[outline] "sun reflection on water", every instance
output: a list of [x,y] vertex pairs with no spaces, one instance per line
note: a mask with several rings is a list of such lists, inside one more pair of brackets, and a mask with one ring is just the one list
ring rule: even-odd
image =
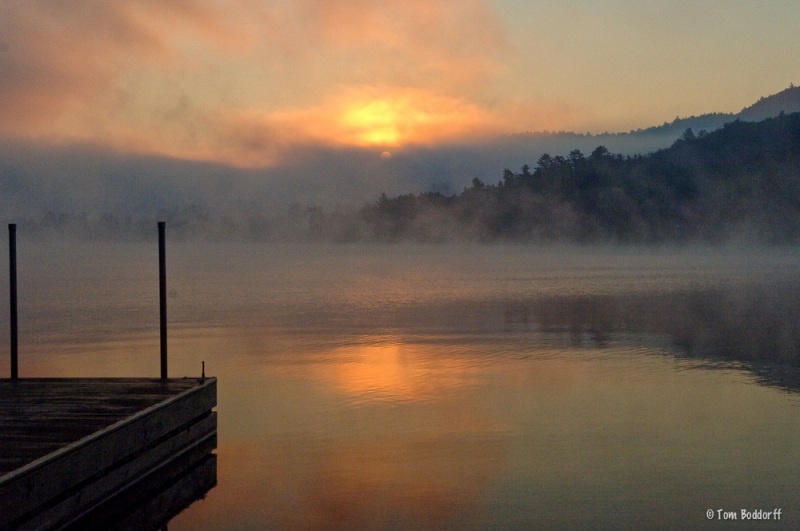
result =
[[[799,496],[796,479],[800,472],[797,384],[755,380],[747,355],[796,353],[798,287],[795,281],[749,288],[743,282],[761,271],[751,263],[721,268],[727,257],[655,257],[543,254],[531,249],[383,248],[309,248],[293,254],[260,247],[225,247],[224,271],[208,270],[195,248],[174,252],[175,270],[192,272],[172,276],[178,297],[171,300],[170,375],[196,376],[204,359],[207,373],[218,377],[219,486],[171,522],[170,529],[225,528],[570,528],[591,522],[603,528],[633,527],[654,519],[669,528],[686,527],[686,513],[702,515],[707,503],[733,507],[746,503],[790,506]],[[158,322],[149,314],[148,265],[139,281],[121,283],[116,275],[83,275],[97,284],[91,291],[65,285],[59,271],[39,271],[37,292],[27,291],[20,370],[26,376],[158,376]],[[779,263],[760,268],[796,280],[800,262]],[[742,354],[723,366],[697,361],[719,353]],[[0,346],[0,362],[7,366],[7,353]]]
[[355,401],[387,400],[392,401],[429,401],[461,387],[472,385],[479,376],[477,369],[457,360],[437,358],[433,352],[421,350],[396,340],[392,341],[382,340],[361,345],[339,347],[331,352],[331,356],[342,361],[331,367],[320,367],[321,371],[315,375],[329,382],[336,390],[349,396]]

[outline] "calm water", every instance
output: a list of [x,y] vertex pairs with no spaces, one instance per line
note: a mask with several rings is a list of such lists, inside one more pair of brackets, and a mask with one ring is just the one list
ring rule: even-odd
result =
[[[492,246],[366,246],[195,244],[168,244],[170,376],[199,375],[201,362],[219,379],[218,487],[172,520],[169,529],[360,528],[724,528],[731,523],[707,519],[707,510],[783,510],[780,522],[737,522],[737,528],[800,527],[800,386],[794,371],[778,368],[800,350],[800,253],[792,250],[762,251],[551,249]],[[20,376],[157,376],[159,370],[156,244],[28,244],[19,239]],[[8,309],[3,303],[0,377],[8,376]]]

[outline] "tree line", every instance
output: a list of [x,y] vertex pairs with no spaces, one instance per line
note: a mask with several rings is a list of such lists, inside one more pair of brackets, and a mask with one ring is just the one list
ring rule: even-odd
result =
[[357,222],[333,224],[319,218],[320,227],[338,227],[340,239],[414,240],[433,241],[457,237],[481,240],[647,243],[662,242],[707,242],[720,243],[736,239],[773,244],[797,243],[800,239],[800,113],[779,116],[756,123],[734,121],[711,133],[688,130],[670,147],[645,155],[630,156],[614,155],[601,145],[587,155],[576,149],[564,156],[541,155],[533,168],[525,164],[519,171],[505,169],[499,182],[491,184],[477,177],[462,192],[448,196],[435,192],[382,197],[360,210]]
[[[587,155],[576,149],[564,155],[541,154],[533,167],[526,165],[516,171],[505,169],[496,181],[484,175],[472,176],[471,184],[458,193],[447,194],[431,191],[389,197],[385,194],[360,209],[327,211],[318,207],[294,205],[283,214],[270,210],[219,210],[204,204],[178,205],[158,212],[157,219],[167,221],[172,235],[181,239],[314,240],[343,242],[358,241],[443,241],[448,240],[589,243],[724,243],[734,241],[782,245],[800,243],[800,113],[784,114],[758,122],[733,121],[712,132],[687,130],[669,147],[644,155],[624,156],[599,146]],[[72,214],[45,212],[17,221],[30,233],[61,238],[63,234],[96,239],[146,239],[152,236],[155,217],[116,213]]]

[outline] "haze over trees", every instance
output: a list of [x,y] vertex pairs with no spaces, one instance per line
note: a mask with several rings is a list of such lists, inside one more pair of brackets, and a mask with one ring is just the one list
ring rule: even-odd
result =
[[524,166],[518,171],[505,170],[496,185],[477,177],[460,193],[447,196],[436,192],[402,195],[390,198],[384,195],[360,211],[359,221],[364,224],[360,236],[384,241],[413,240],[440,240],[454,237],[483,240],[647,243],[660,242],[724,242],[736,239],[774,244],[797,243],[800,239],[800,112],[753,123],[736,120],[711,133],[688,130],[670,147],[645,156],[616,156],[601,145],[587,155],[576,149],[565,155],[542,155],[534,167]]
[[[704,114],[641,130],[615,134],[521,133],[483,144],[413,151],[376,163],[373,155],[360,151],[332,152],[313,160],[303,172],[281,169],[239,171],[234,168],[149,158],[66,151],[41,152],[7,147],[0,163],[0,204],[8,222],[18,223],[27,234],[120,240],[150,238],[155,220],[166,220],[173,238],[353,241],[441,241],[451,239],[488,241],[661,243],[742,241],[775,244],[797,243],[800,238],[798,136],[799,87],[792,87],[762,99],[737,114]],[[99,160],[103,163],[87,164],[84,160]],[[337,207],[337,197],[348,201]]]

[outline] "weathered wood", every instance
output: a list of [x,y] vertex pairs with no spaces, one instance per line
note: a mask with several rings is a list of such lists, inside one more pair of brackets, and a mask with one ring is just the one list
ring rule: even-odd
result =
[[[129,469],[119,473],[115,470],[85,487],[78,487],[57,498],[67,498],[54,505],[50,504],[26,519],[19,527],[19,531],[66,527],[76,523],[101,519],[107,520],[127,512],[130,507],[146,501],[157,487],[167,484],[187,470],[206,458],[216,446],[216,434],[212,433],[172,453],[163,454],[163,460],[152,462],[150,467],[143,467],[138,475],[128,475]],[[90,526],[83,529],[93,529],[97,526]]]
[[159,289],[160,311],[160,361],[161,379],[166,380],[168,376],[167,337],[167,298],[166,275],[165,227],[165,222],[158,222],[159,246]]
[[[13,463],[15,454],[30,458],[30,452],[14,450],[34,438],[44,441],[36,444],[34,453],[47,452],[0,477],[0,528],[9,525],[37,528],[59,526],[119,495],[138,481],[171,463],[181,462],[184,468],[190,467],[210,453],[216,446],[216,414],[211,411],[216,404],[216,378],[202,381],[194,380],[81,379],[20,380],[0,383],[0,408],[9,405],[0,414],[0,424],[13,428],[0,436],[0,454],[12,456],[4,462]],[[168,474],[163,481],[173,479]]]
[[164,529],[170,519],[191,503],[201,498],[216,485],[216,455],[210,454],[169,483],[159,485],[159,489],[152,490],[150,485],[157,484],[160,478],[147,477],[133,489],[138,495],[135,500],[127,493],[110,502],[109,506],[93,512],[92,514],[76,520],[65,526],[65,531],[83,531],[89,529],[104,529],[116,531],[152,529]]
[[103,379],[76,379],[49,378],[45,379],[20,379],[15,382],[0,380],[0,477],[41,457],[128,417],[140,411],[198,385],[195,379],[174,379],[163,382],[156,379],[135,379],[125,378]]
[[[95,513],[109,498],[121,498],[143,479],[149,475],[158,474],[162,476],[161,481],[167,482],[181,470],[173,470],[167,474],[161,473],[169,464],[178,461],[184,469],[190,467],[210,454],[216,447],[216,416],[209,416],[203,424],[191,430],[187,430],[166,442],[145,451],[140,455],[109,471],[95,480],[81,484],[58,495],[47,507],[28,519],[20,529],[40,529],[44,527],[61,527],[83,515]],[[125,501],[132,502],[132,498]]]
[[9,270],[10,292],[10,375],[11,379],[18,379],[18,325],[17,282],[16,245],[16,224],[9,224]]

